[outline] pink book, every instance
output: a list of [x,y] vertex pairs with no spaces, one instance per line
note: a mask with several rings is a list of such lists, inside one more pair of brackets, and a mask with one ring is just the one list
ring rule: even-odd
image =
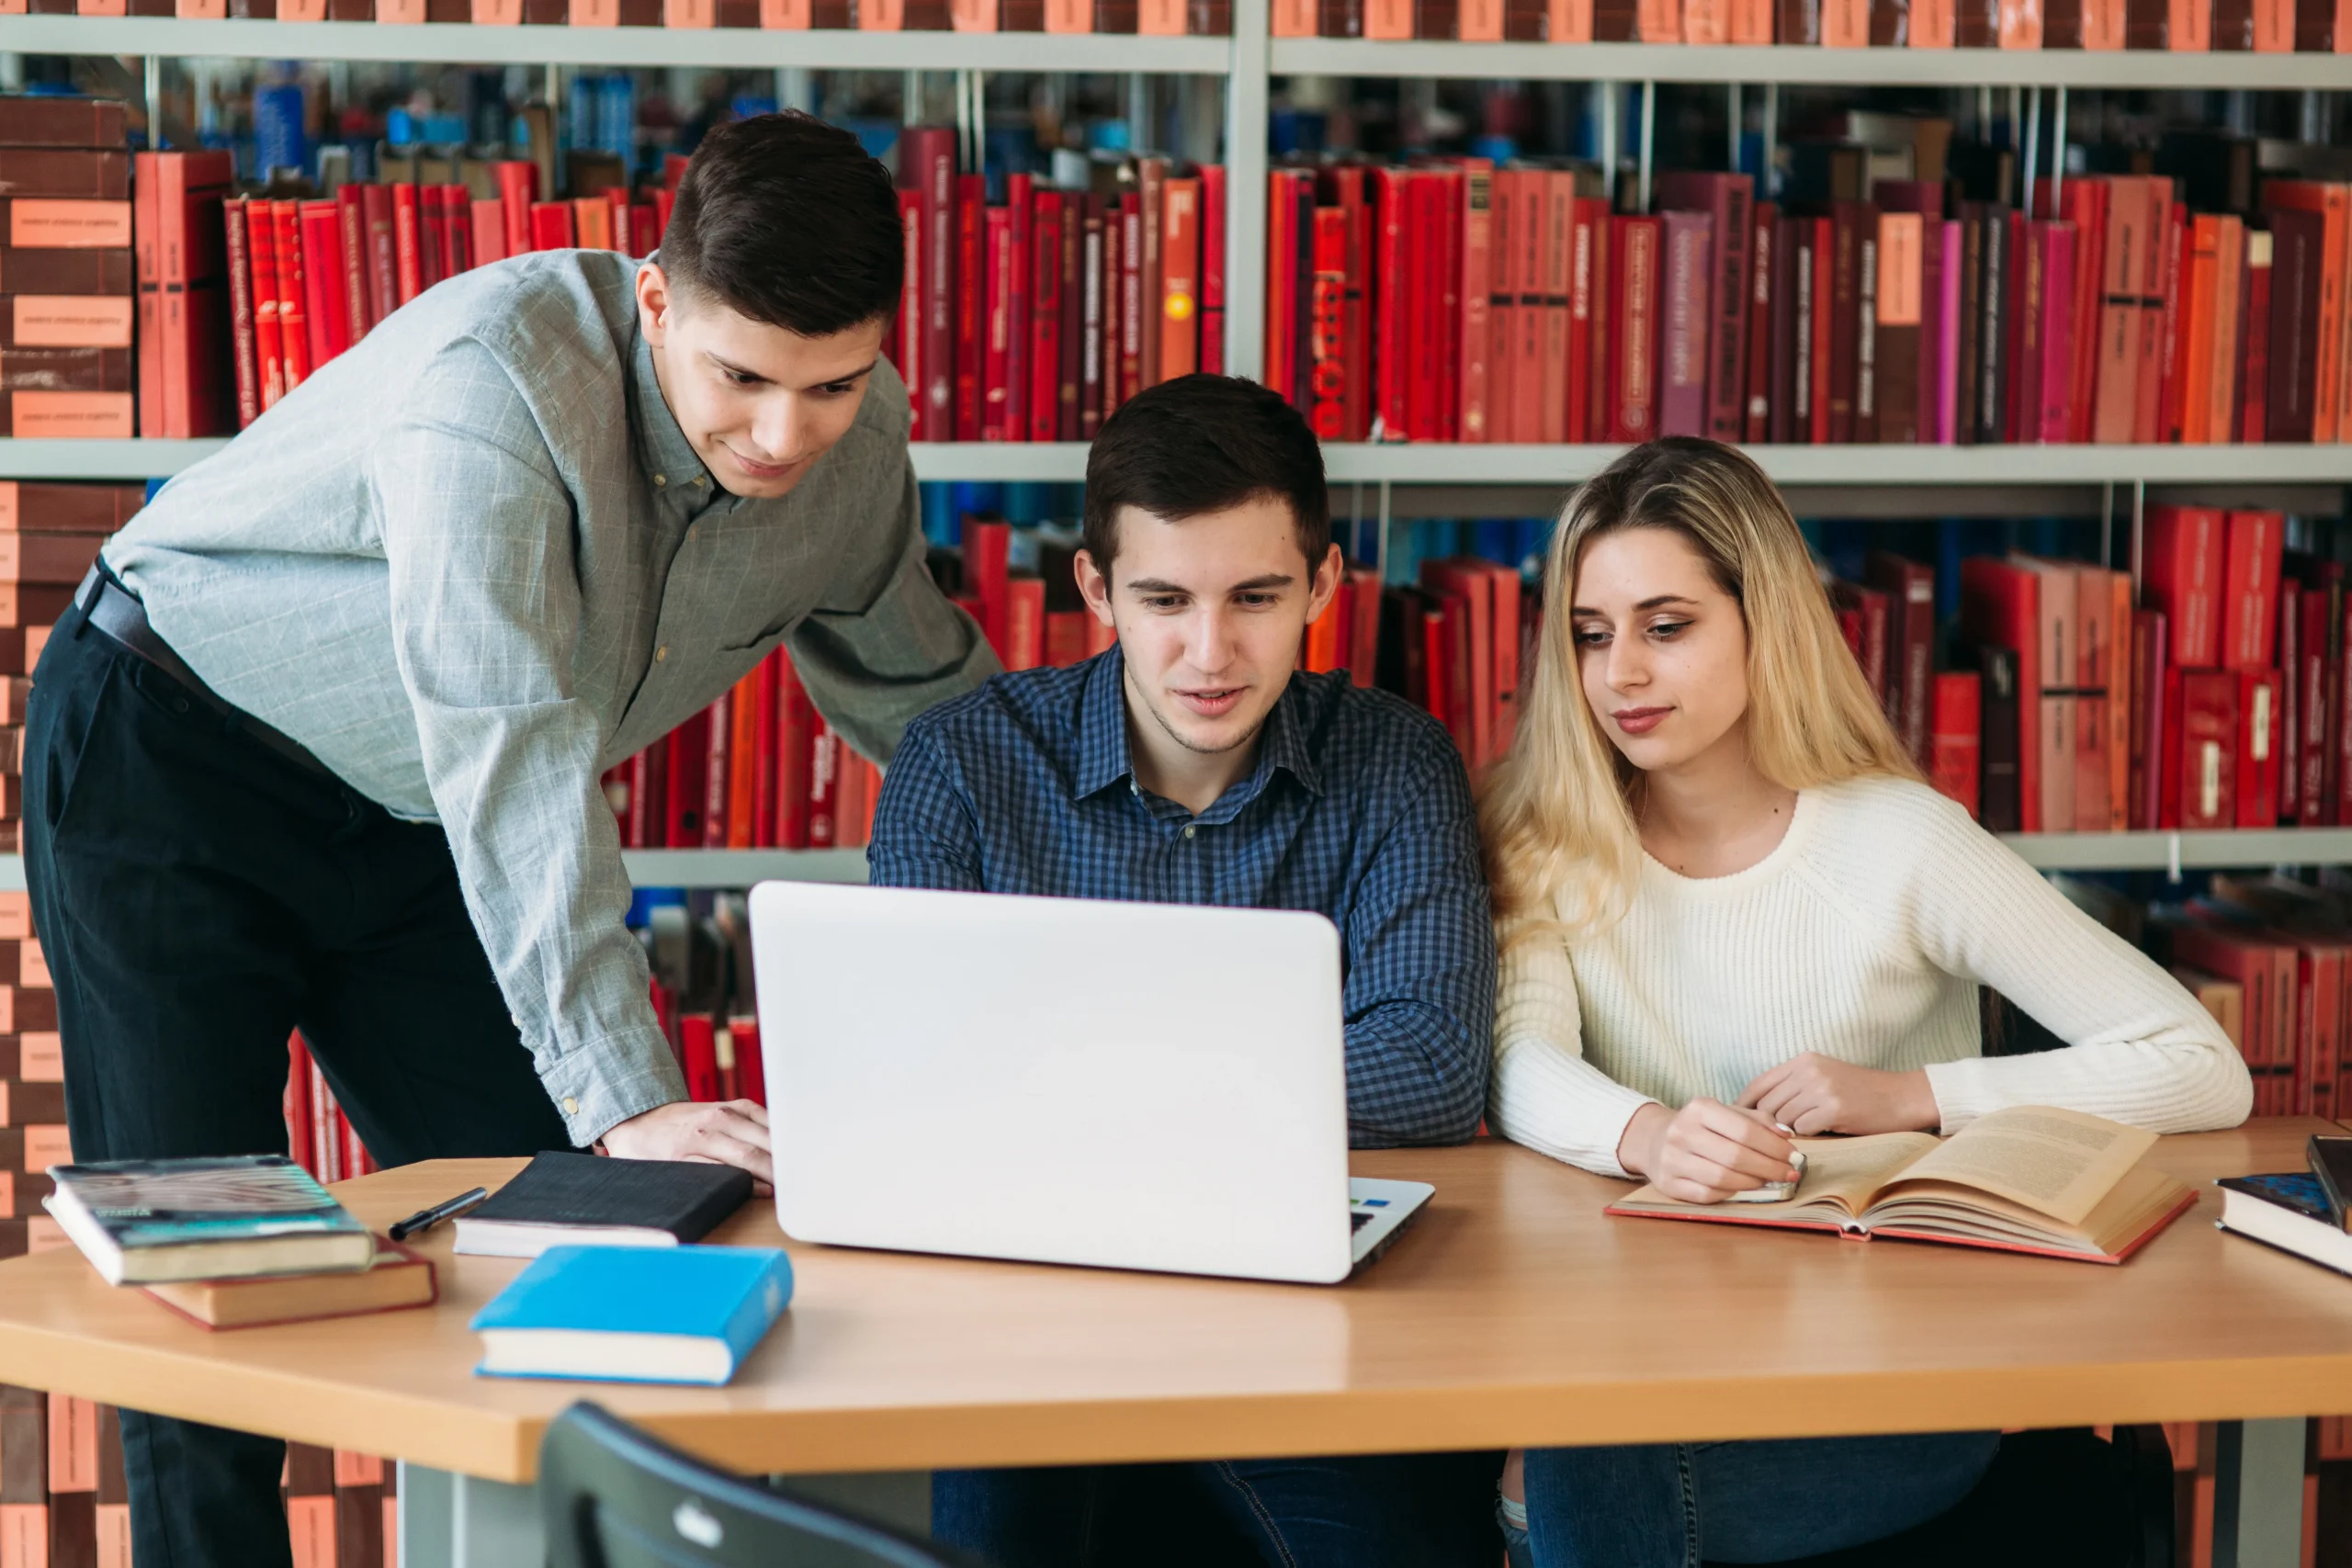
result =
[[1664,213],[1664,254],[1659,299],[1661,391],[1657,434],[1706,436],[1709,425],[1708,386],[1713,215],[1697,211],[1670,211]]
[[2061,220],[2040,224],[2040,240],[2045,248],[2042,270],[2044,314],[2041,341],[2041,349],[2040,423],[2036,439],[2046,444],[2066,444],[2071,422],[2070,391],[2075,344],[2074,301],[2074,265],[2077,240],[2073,224]]
[[1943,265],[1941,277],[1941,297],[1938,315],[1939,380],[1935,401],[1937,443],[1944,445],[1957,444],[1960,334],[1962,292],[1962,225],[1955,220],[1942,223]]

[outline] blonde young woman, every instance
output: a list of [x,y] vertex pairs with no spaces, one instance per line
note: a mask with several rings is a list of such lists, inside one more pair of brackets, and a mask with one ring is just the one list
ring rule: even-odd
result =
[[[1735,448],[1672,437],[1634,449],[1579,490],[1549,552],[1544,641],[1515,740],[1481,803],[1488,867],[1503,942],[1490,1120],[1503,1134],[1584,1169],[1650,1181],[1675,1197],[1705,1202],[1792,1175],[1787,1134],[1956,1129],[1999,1106],[2053,1103],[2168,1133],[2233,1125],[2248,1113],[2252,1085],[2241,1059],[2199,1005],[2150,960],[2080,913],[2020,860],[1919,778],[1844,646],[1794,521],[1769,479]],[[1532,1450],[1505,1478],[1505,1536],[1522,1568],[1657,1568],[1783,1561],[1897,1534],[1955,1504],[1980,1478],[1999,1439],[1973,1433],[1891,1438]],[[1978,987],[1995,987],[2069,1044],[2049,1054],[1987,1060],[1980,1052]]]

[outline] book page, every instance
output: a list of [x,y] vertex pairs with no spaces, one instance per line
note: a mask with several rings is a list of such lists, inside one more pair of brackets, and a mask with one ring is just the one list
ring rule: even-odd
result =
[[1899,1133],[1852,1137],[1799,1138],[1793,1144],[1806,1155],[1807,1168],[1795,1197],[1778,1202],[1749,1201],[1701,1204],[1670,1198],[1646,1183],[1620,1201],[1616,1207],[1698,1211],[1759,1222],[1806,1219],[1844,1225],[1860,1214],[1881,1189],[1905,1173],[1906,1167],[1937,1148],[1939,1139],[1925,1133]]
[[2048,1107],[2013,1107],[1983,1117],[1903,1172],[1901,1180],[1933,1180],[1968,1187],[2005,1198],[2075,1227],[2156,1142],[2156,1134],[2095,1116]]

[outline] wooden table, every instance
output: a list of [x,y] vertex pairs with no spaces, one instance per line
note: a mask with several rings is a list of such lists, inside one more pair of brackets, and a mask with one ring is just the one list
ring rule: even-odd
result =
[[[2300,1538],[2302,1416],[2352,1410],[2352,1280],[2214,1230],[2215,1191],[2125,1267],[2109,1268],[1936,1247],[1607,1218],[1600,1207],[1621,1187],[1506,1144],[1357,1155],[1359,1174],[1426,1179],[1439,1190],[1429,1211],[1362,1280],[1338,1287],[1272,1285],[872,1253],[792,1244],[797,1283],[792,1310],[729,1387],[718,1390],[477,1380],[468,1317],[522,1267],[514,1260],[452,1257],[447,1227],[427,1239],[444,1286],[435,1310],[232,1333],[207,1334],[129,1290],[109,1290],[70,1249],[0,1264],[0,1381],[401,1459],[408,1562],[519,1561],[532,1512],[526,1483],[546,1423],[585,1395],[729,1468],[770,1472],[908,1471],[938,1467],[2193,1420],[2235,1421],[2225,1450],[2242,1457],[2236,1540],[2240,1568],[2291,1564]],[[2163,1141],[2154,1157],[2185,1179],[2301,1167],[2304,1137],[2331,1124],[2295,1118]],[[374,1227],[480,1181],[495,1186],[519,1161],[418,1165],[343,1184],[337,1194]],[[736,1244],[778,1244],[772,1207],[756,1203],[712,1238]]]

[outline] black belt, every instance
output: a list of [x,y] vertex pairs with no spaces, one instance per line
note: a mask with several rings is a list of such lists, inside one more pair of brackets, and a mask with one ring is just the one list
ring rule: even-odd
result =
[[146,662],[164,671],[186,689],[189,696],[282,756],[318,776],[334,777],[329,769],[292,738],[226,702],[209,688],[153,628],[140,601],[111,576],[102,559],[92,567],[75,592],[75,602],[88,624]]

